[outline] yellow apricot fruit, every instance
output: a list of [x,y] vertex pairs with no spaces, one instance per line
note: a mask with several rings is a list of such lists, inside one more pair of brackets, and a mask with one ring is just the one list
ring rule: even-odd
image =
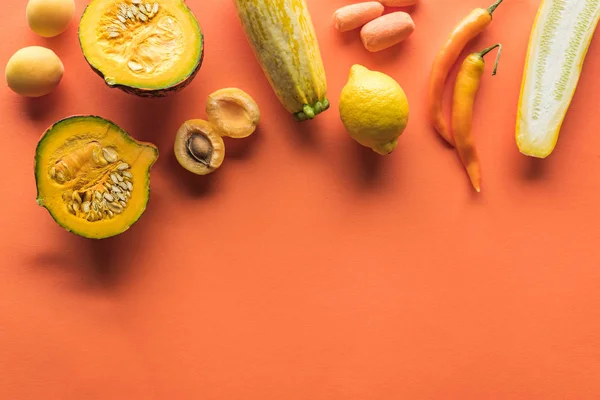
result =
[[74,0],[29,0],[26,10],[26,15],[29,26],[34,32],[43,37],[54,37],[66,31],[74,17],[75,8],[75,4]]
[[238,88],[224,88],[211,93],[208,97],[206,108],[206,112],[208,116],[208,121],[216,127],[222,136],[226,136],[234,138],[244,138],[250,136],[255,130],[260,120],[260,111],[258,105],[250,95]]
[[39,46],[30,46],[18,50],[9,60],[6,67],[6,81],[9,88],[18,94],[27,97],[40,97],[50,93],[59,85],[64,73],[64,65],[57,55],[52,50]]

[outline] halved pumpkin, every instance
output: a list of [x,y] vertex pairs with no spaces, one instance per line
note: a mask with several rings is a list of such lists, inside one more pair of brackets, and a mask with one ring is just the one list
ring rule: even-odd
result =
[[110,87],[116,87],[130,93],[145,97],[161,97],[184,88],[193,80],[202,64],[204,52],[203,33],[194,15],[182,0],[158,0],[154,1],[128,0],[92,0],[83,13],[79,26],[79,39],[81,48],[85,58],[94,71],[100,75]]
[[158,149],[153,144],[136,141],[123,130],[112,122],[97,116],[74,116],[57,122],[45,132],[38,143],[35,159],[35,176],[37,188],[37,203],[48,210],[53,219],[66,230],[87,238],[100,239],[117,235],[124,232],[141,217],[147,206],[150,190],[150,170],[158,157]]

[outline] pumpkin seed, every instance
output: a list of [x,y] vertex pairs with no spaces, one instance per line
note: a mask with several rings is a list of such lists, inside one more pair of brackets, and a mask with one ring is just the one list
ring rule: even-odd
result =
[[120,205],[125,208],[127,205],[128,204],[124,201],[119,201]]
[[127,19],[124,15],[120,14],[117,17],[120,22],[124,24],[125,23]]
[[138,63],[133,61],[129,61],[128,64],[129,67],[132,71],[137,72],[143,69],[143,67]]
[[152,13],[155,14],[158,12],[159,8],[159,5],[156,1],[153,6]]
[[112,185],[111,190],[112,188],[112,192],[116,193],[120,193],[122,192],[120,188],[118,186],[114,185]]
[[137,4],[141,4],[142,0],[131,0],[131,3],[137,5]]
[[67,208],[70,213],[74,215],[76,214],[76,211],[75,211],[73,206],[70,202],[68,205],[67,203]]
[[118,182],[117,175],[113,173],[112,174],[111,172],[110,177],[113,182],[113,183],[118,184],[119,180]]
[[76,202],[73,202],[75,203],[71,203],[73,204],[71,205],[75,212],[78,212],[80,209],[80,204]]
[[110,148],[103,148],[102,150],[104,158],[110,163],[117,161],[118,157],[118,155],[116,151],[114,149]]
[[78,192],[76,191],[74,191],[72,195],[72,198],[75,202],[80,204],[82,201],[82,200]]
[[122,201],[126,201],[127,198],[121,193],[117,193],[117,197]]
[[130,168],[130,166],[126,163],[122,163],[118,165],[117,168],[120,171],[122,171]]
[[108,193],[104,193],[104,197],[108,202],[112,202],[114,201],[114,197],[110,194]]
[[123,176],[130,179],[134,177],[133,176],[130,172],[126,171],[122,173]]
[[116,177],[119,182],[123,182],[124,181],[123,177],[119,174],[116,174]]
[[108,34],[109,38],[115,38],[120,36],[121,35],[117,32],[109,32]]
[[119,204],[115,202],[108,204],[108,208],[113,212],[117,214],[120,214],[123,210],[123,209],[120,204]]
[[[101,165],[103,166],[109,164],[106,160],[102,155],[101,149],[97,148],[92,151],[92,157],[94,161],[97,165]],[[115,26],[110,26],[108,29],[108,33],[116,32],[117,34],[117,27]]]
[[89,213],[90,211],[90,207],[91,203],[88,201],[87,201],[82,204],[82,209],[84,213]]
[[118,183],[119,187],[120,187],[124,190],[128,190],[128,187],[126,183],[124,182],[120,182]]
[[99,200],[103,199],[102,198],[102,194],[100,192],[96,191],[94,194],[96,199]]
[[126,184],[128,190],[131,191],[133,190],[133,184],[131,182],[127,181]]

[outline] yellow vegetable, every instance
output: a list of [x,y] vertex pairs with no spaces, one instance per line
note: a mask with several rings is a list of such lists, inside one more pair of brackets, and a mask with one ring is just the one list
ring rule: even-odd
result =
[[163,97],[182,90],[192,82],[202,65],[204,54],[204,38],[201,27],[191,10],[183,0],[138,1],[106,0],[91,0],[86,7],[80,20],[78,33],[80,46],[86,61],[97,74],[102,77],[108,86],[142,97]]
[[234,0],[243,27],[256,56],[273,89],[283,106],[299,120],[311,119],[329,108],[329,102],[326,97],[327,88],[326,77],[318,43],[310,15],[304,0]]
[[519,150],[525,155],[544,159],[551,154],[556,145],[562,124],[578,84],[584,61],[592,38],[600,18],[600,0],[543,0],[539,8],[531,33],[519,102],[516,129],[516,140]]
[[35,157],[35,175],[37,190],[37,203],[48,210],[51,216],[60,226],[73,233],[90,239],[101,239],[121,234],[130,228],[144,213],[149,199],[150,189],[150,171],[158,157],[158,149],[152,144],[137,141],[115,124],[103,118],[95,116],[74,116],[57,122],[44,133],[37,146]]

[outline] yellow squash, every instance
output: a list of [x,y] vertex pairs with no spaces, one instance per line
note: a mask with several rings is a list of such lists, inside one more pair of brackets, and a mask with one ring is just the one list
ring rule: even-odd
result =
[[72,233],[91,239],[102,239],[123,233],[142,216],[148,203],[150,188],[150,170],[158,158],[158,149],[153,144],[137,141],[115,124],[103,118],[95,116],[74,116],[60,121],[51,126],[42,136],[37,146],[35,160],[35,175],[37,190],[37,203],[48,210],[53,219],[61,226]]
[[240,20],[255,54],[276,95],[284,107],[299,121],[310,119],[329,108],[329,102],[326,97],[327,87],[325,72],[318,43],[310,15],[304,0],[234,0]]
[[577,87],[585,58],[592,38],[600,17],[600,0],[543,0],[540,6],[531,32],[519,102],[516,129],[516,142],[521,153],[531,157],[544,158],[551,154],[558,140],[560,129]]
[[86,7],[80,20],[78,33],[80,46],[86,61],[97,74],[101,76],[109,87],[122,89],[126,92],[144,97],[163,97],[181,90],[191,83],[197,74],[202,64],[204,55],[204,37],[200,25],[189,7],[181,0],[162,0],[150,1],[128,0],[91,0]]

